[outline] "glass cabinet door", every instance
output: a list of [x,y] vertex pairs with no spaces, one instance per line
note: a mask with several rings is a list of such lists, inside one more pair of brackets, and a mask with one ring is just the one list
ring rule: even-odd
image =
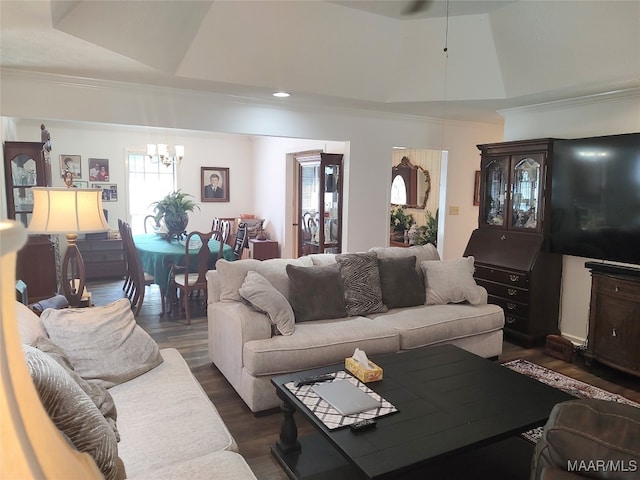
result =
[[511,228],[536,229],[539,227],[540,184],[542,171],[541,166],[541,162],[529,156],[520,159],[514,158],[511,199],[511,215],[510,224]]
[[340,253],[340,220],[339,216],[340,206],[340,193],[339,189],[340,181],[340,169],[339,165],[334,164],[332,165],[324,165],[324,190],[323,195],[324,205],[323,214],[324,218],[322,235],[323,245],[323,253]]
[[505,219],[507,196],[509,157],[491,159],[483,168],[484,176],[482,180],[483,190],[481,194],[481,223],[485,225],[505,226]]

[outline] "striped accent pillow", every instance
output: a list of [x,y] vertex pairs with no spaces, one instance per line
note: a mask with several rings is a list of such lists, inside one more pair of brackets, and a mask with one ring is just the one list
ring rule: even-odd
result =
[[373,253],[337,254],[336,260],[340,266],[341,275],[344,283],[346,307],[349,316],[356,316],[382,312],[386,312],[387,308],[382,299],[382,292],[379,273],[377,255]]

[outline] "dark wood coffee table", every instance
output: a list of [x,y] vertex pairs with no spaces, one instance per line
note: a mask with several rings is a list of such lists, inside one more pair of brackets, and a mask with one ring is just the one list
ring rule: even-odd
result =
[[[574,397],[488,360],[451,345],[420,348],[403,353],[372,358],[384,371],[384,380],[367,385],[398,408],[398,412],[378,419],[376,428],[354,434],[349,428],[329,430],[284,386],[288,382],[311,375],[344,370],[343,364],[274,377],[272,381],[283,404],[284,419],[279,439],[270,450],[291,478],[371,479],[408,478],[433,472],[444,472],[453,479],[452,470],[474,458],[489,469],[488,478],[508,478],[497,473],[487,455],[497,456],[496,463],[515,464],[514,468],[523,470],[509,478],[527,478],[532,451],[532,446],[516,435],[545,423],[554,404],[575,398]],[[315,426],[319,434],[298,439],[294,411],[299,412]],[[473,478],[483,478],[472,465]]]

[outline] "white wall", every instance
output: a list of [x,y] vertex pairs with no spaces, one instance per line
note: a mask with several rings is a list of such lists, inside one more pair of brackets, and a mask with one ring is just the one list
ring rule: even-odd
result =
[[[316,108],[310,110],[296,107],[282,108],[287,103],[273,102],[260,105],[200,92],[143,87],[136,85],[33,74],[24,74],[3,70],[0,104],[1,115],[42,120],[47,124],[55,144],[55,132],[48,126],[55,120],[130,125],[145,125],[208,132],[215,132],[349,142],[345,179],[344,219],[345,227],[343,250],[362,251],[372,246],[388,244],[388,219],[390,176],[390,154],[393,146],[403,145],[415,148],[445,149],[449,151],[449,173],[447,183],[447,204],[459,207],[460,214],[446,218],[444,257],[456,257],[462,254],[470,234],[477,224],[477,208],[472,205],[474,171],[479,167],[479,156],[475,144],[502,140],[502,126],[448,121],[443,130],[441,121],[360,111]],[[251,181],[254,191],[249,207],[256,211],[264,202],[264,195],[256,196],[257,176]],[[269,209],[264,215],[285,210],[287,199],[269,201]],[[193,159],[182,164],[188,175],[195,175],[200,163]],[[231,161],[213,156],[210,152],[203,152],[202,162]],[[289,175],[280,167],[276,167],[279,175]],[[261,171],[268,169],[260,162]]]
[[[88,181],[88,158],[109,159],[109,183],[118,185],[118,202],[105,202],[103,206],[109,211],[109,226],[116,231],[118,218],[127,219],[128,209],[125,160],[127,150],[135,149],[145,151],[147,143],[160,143],[181,144],[185,146],[185,160],[177,168],[178,189],[193,196],[200,209],[190,214],[190,230],[209,230],[213,216],[226,217],[252,212],[254,202],[253,190],[251,182],[253,175],[252,148],[250,138],[246,136],[197,132],[173,131],[168,133],[163,129],[158,129],[99,124],[47,120],[45,124],[51,135],[53,148],[51,152],[53,186],[63,186],[60,167],[60,155],[81,155],[82,181]],[[201,191],[200,170],[202,166],[211,167],[230,167],[230,202],[201,202]],[[40,141],[40,121],[24,119],[15,119],[16,138],[22,141]],[[160,192],[157,197],[149,198],[149,204],[161,197]]]
[[[540,137],[573,138],[640,132],[640,89],[602,95],[511,110],[501,112],[505,119],[505,141]],[[563,268],[560,327],[562,334],[577,343],[582,343],[587,336],[591,280],[589,271],[584,267],[584,263],[590,259],[570,256],[563,256]]]

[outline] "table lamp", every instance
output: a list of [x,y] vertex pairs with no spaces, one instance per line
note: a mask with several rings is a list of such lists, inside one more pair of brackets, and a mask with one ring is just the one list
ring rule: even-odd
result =
[[68,245],[62,264],[61,282],[63,293],[72,307],[78,307],[84,293],[85,281],[85,271],[84,262],[76,243],[78,233],[95,233],[109,230],[109,226],[103,214],[101,190],[95,189],[33,187],[34,205],[32,217],[28,227],[29,233],[48,234],[66,234]]
[[15,288],[17,251],[24,245],[27,235],[23,225],[11,220],[1,220],[0,225],[0,342],[0,417],[0,443],[2,447],[0,466],[0,478],[73,478],[94,479],[103,478],[95,463],[89,455],[75,450],[51,421],[40,400],[27,367],[18,331]]

